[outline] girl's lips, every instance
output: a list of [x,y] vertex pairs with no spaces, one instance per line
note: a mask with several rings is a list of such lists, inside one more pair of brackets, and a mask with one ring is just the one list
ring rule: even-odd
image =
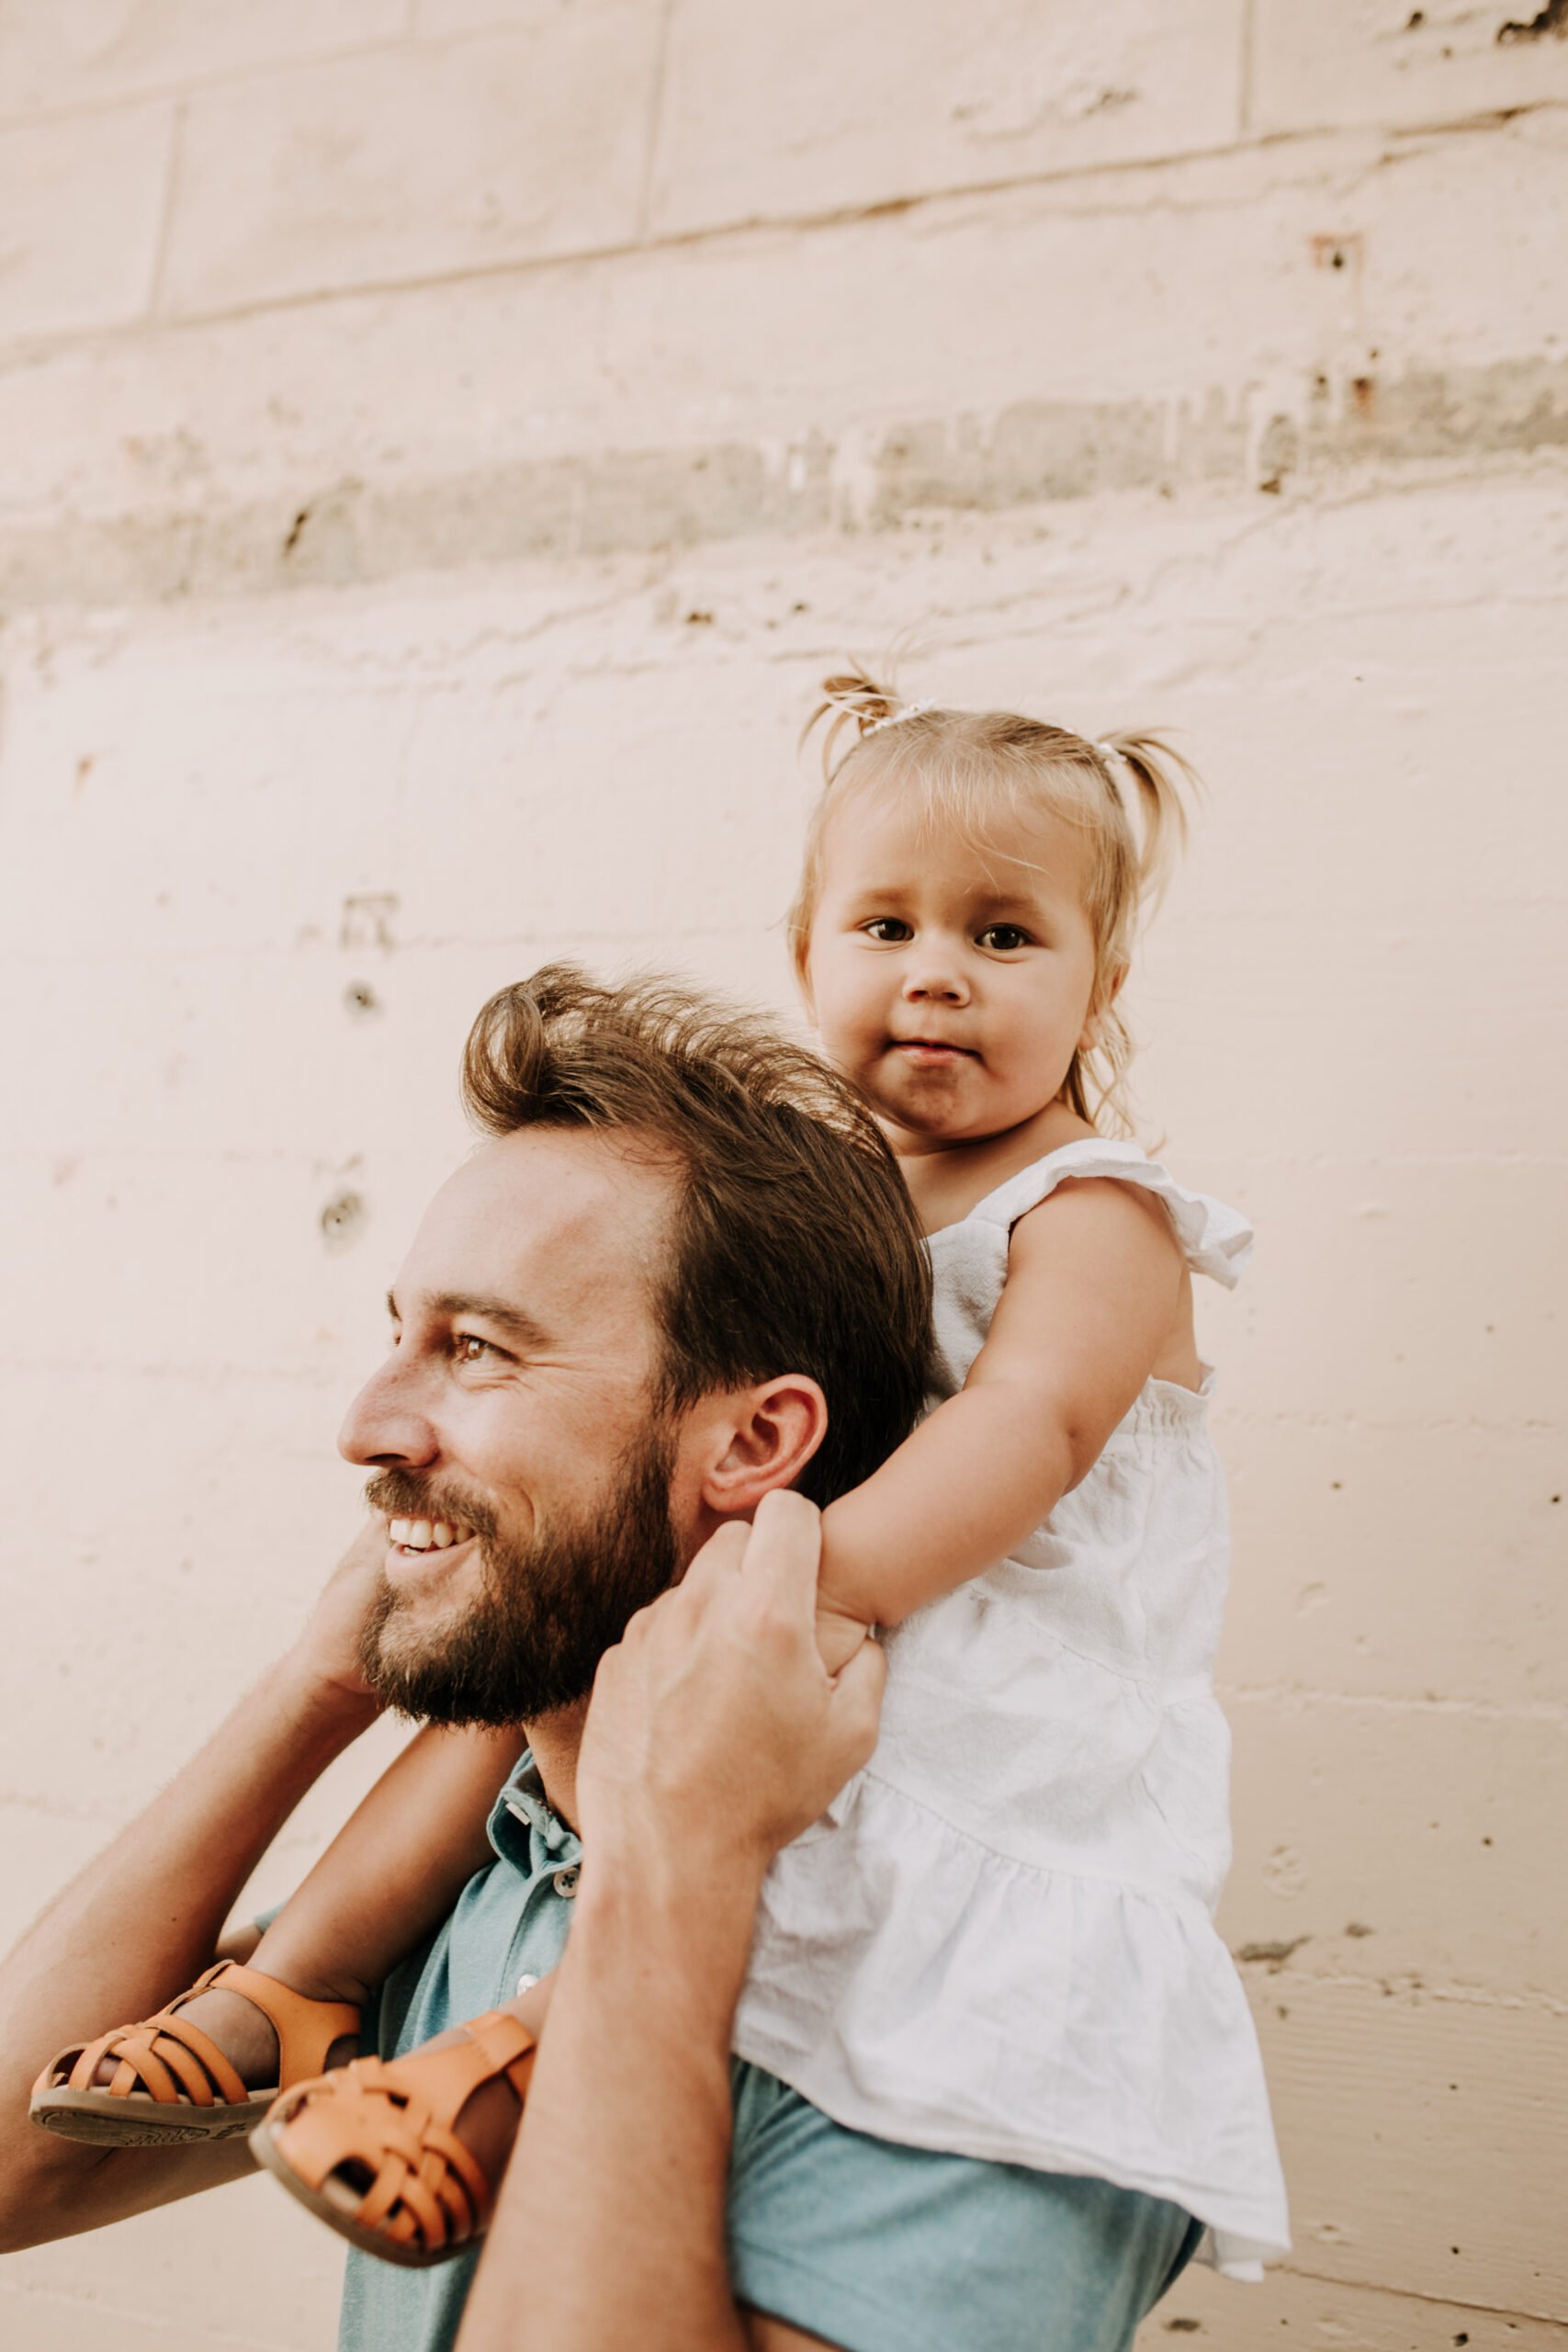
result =
[[974,1057],[970,1050],[941,1041],[916,1040],[893,1040],[894,1049],[920,1066],[935,1066]]

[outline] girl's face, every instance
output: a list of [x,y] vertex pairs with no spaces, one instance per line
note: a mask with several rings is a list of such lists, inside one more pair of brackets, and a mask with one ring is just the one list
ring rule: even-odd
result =
[[810,933],[806,988],[825,1053],[868,1094],[898,1148],[931,1148],[997,1136],[1021,1124],[1057,1098],[1079,1045],[1088,1045],[1097,947],[1083,901],[1085,841],[1073,826],[1044,813],[996,818],[986,849],[922,825],[918,816],[875,797],[850,804],[833,816],[825,844],[825,886]]

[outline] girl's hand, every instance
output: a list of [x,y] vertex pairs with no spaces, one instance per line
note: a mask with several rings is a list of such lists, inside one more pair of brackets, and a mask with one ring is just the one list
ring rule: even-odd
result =
[[762,1872],[774,1852],[813,1822],[874,1747],[884,1676],[882,1657],[856,1625],[856,1653],[837,1678],[826,1674],[813,1636],[820,1515],[803,1497],[782,1490],[764,1497],[750,1529],[733,1521],[715,1533],[680,1583],[632,1619],[625,1637],[600,1662],[578,1766],[577,1796],[584,1848],[592,1859],[583,1898],[604,1899],[622,1869],[682,1890],[700,1879],[722,1905],[739,1905],[748,1928]]
[[835,1676],[849,1663],[870,1635],[870,1626],[863,1617],[839,1608],[819,1594],[815,1615],[815,1637],[824,1668],[830,1676]]
[[322,1589],[296,1644],[292,1657],[324,1697],[353,1702],[371,1714],[379,1711],[379,1703],[365,1678],[359,1663],[359,1644],[367,1618],[379,1591],[389,1544],[388,1520],[384,1514],[372,1513]]

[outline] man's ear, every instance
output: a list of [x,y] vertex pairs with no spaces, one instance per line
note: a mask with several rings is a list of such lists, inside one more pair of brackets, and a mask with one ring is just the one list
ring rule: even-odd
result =
[[806,1374],[783,1374],[726,1397],[724,1421],[716,1432],[716,1452],[703,1479],[700,1498],[708,1510],[726,1518],[750,1515],[766,1492],[795,1486],[823,1441],[829,1421],[826,1399],[818,1383]]

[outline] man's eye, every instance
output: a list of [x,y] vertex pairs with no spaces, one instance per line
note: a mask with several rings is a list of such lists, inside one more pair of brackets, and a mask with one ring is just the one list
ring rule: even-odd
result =
[[912,935],[909,925],[899,918],[877,918],[861,926],[866,934],[885,944],[897,944],[907,940]]
[[1015,950],[1029,944],[1029,934],[1019,926],[1011,924],[996,924],[989,927],[979,934],[977,943],[982,946],[1001,952]]
[[464,1363],[479,1363],[495,1351],[489,1342],[474,1335],[462,1334],[457,1336],[455,1345],[457,1360]]

